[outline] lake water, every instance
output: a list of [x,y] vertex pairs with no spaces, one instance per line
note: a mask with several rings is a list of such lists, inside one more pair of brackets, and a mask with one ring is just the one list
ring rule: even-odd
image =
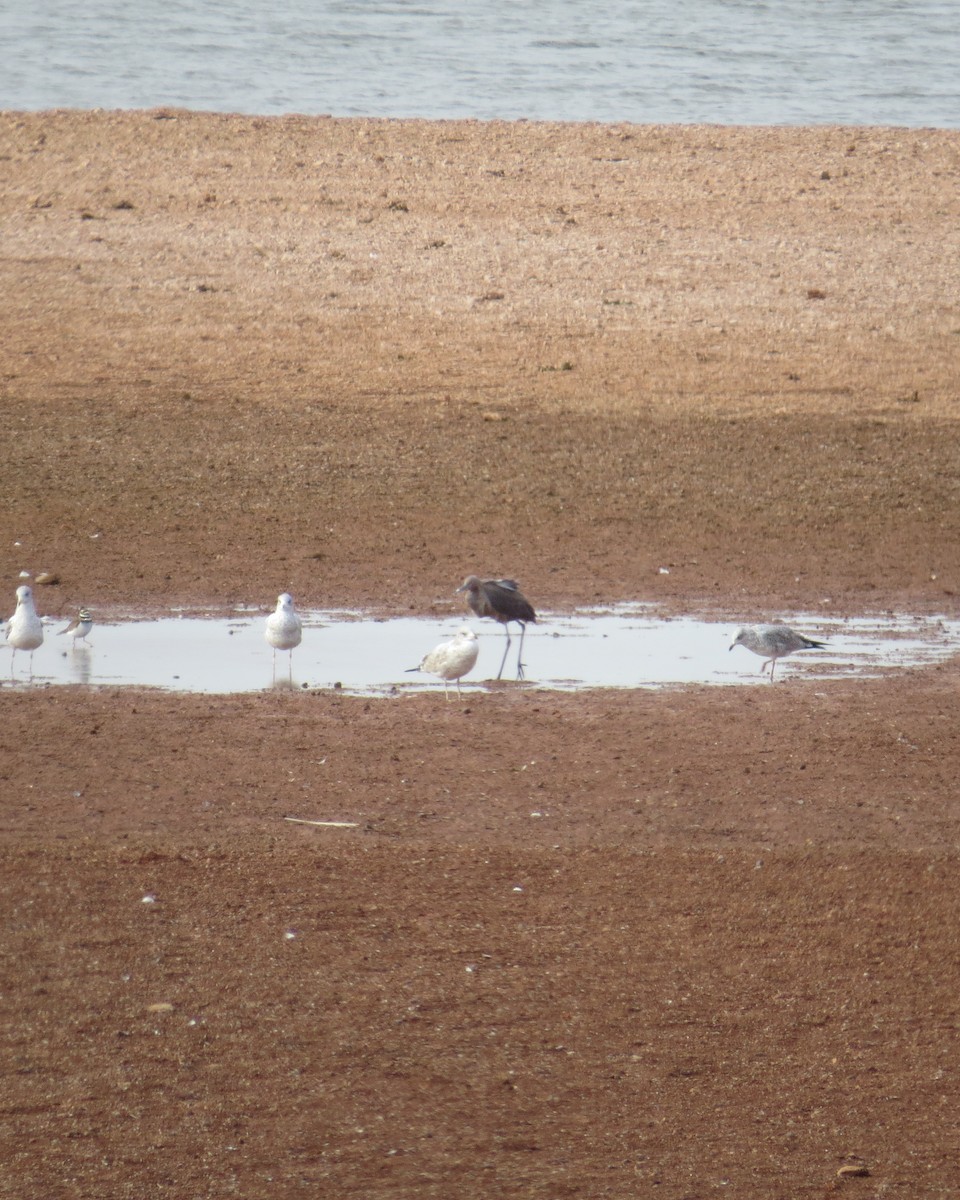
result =
[[455,0],[268,0],[140,0],[135,4],[104,0],[4,0],[0,6],[0,109],[184,107],[197,110],[441,118],[518,119],[651,123],[846,124],[960,127],[960,17],[956,0],[624,0],[600,5],[577,0],[488,0],[481,5]]
[[[505,636],[500,626],[460,615],[444,620],[404,617],[381,619],[351,612],[303,611],[303,643],[292,652],[274,655],[264,638],[264,614],[243,612],[220,618],[169,617],[157,620],[102,620],[95,624],[87,645],[70,646],[56,633],[63,623],[49,623],[43,645],[35,652],[31,679],[28,654],[20,652],[10,661],[8,648],[0,655],[0,687],[38,687],[67,684],[156,687],[167,690],[226,694],[257,691],[274,686],[342,690],[349,693],[388,696],[416,690],[443,691],[443,683],[430,676],[409,672],[428,651],[466,624],[476,631],[481,646],[477,665],[462,682],[463,693],[489,689],[503,658]],[[519,634],[515,625],[501,687],[573,692],[589,688],[658,688],[694,684],[757,686],[762,659],[740,646],[729,651],[736,624],[692,616],[666,619],[644,605],[622,605],[615,608],[540,614],[540,623],[527,628],[524,645],[525,684],[515,683]],[[808,636],[829,642],[824,649],[796,654],[777,663],[777,685],[796,674],[825,680],[872,676],[933,664],[955,654],[960,643],[960,621],[909,615],[831,619],[809,614],[792,614],[788,623]]]

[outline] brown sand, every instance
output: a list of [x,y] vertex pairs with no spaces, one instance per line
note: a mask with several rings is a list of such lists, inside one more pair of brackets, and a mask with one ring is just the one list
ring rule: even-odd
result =
[[[0,1196],[660,1197],[954,1196],[960,1192],[958,662],[881,681],[818,685],[788,671],[775,687],[558,697],[504,686],[449,706],[433,694],[372,701],[322,693],[193,698],[114,690],[0,687],[3,954]],[[449,616],[464,573],[514,574],[540,607],[645,598],[672,612],[710,609],[736,620],[815,608],[830,616],[887,609],[955,613],[959,547],[960,134],[926,130],[748,129],[265,119],[158,112],[0,114],[4,534],[0,555],[10,605],[20,570],[56,572],[60,584],[36,590],[44,614],[264,605],[286,588],[301,602]],[[356,822],[347,829],[292,824],[287,817]]]

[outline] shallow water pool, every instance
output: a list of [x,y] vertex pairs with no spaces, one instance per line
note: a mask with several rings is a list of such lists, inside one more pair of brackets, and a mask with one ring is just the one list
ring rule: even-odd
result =
[[[179,616],[153,620],[118,619],[96,623],[88,645],[69,646],[55,632],[62,622],[50,623],[29,675],[27,654],[18,653],[14,662],[0,658],[1,686],[48,685],[134,686],[223,694],[256,691],[271,687],[340,688],[351,693],[386,695],[422,690],[443,690],[442,680],[405,670],[465,624],[478,633],[480,653],[476,669],[461,683],[464,693],[490,687],[502,660],[505,638],[501,626],[458,615],[443,619],[402,617],[377,619],[360,612],[303,611],[303,641],[290,658],[286,652],[274,654],[262,636],[266,612],[239,612],[228,617],[199,618]],[[538,625],[528,627],[524,644],[525,687],[569,691],[592,688],[660,688],[693,683],[722,686],[757,683],[761,659],[742,647],[727,651],[739,623],[692,617],[665,618],[638,604],[565,613],[544,613]],[[784,619],[800,632],[830,643],[826,649],[799,653],[777,663],[776,683],[798,674],[825,679],[865,676],[936,663],[960,648],[960,622],[946,617],[890,616],[833,620],[809,614],[791,614]],[[519,635],[513,633],[502,686],[514,686]]]

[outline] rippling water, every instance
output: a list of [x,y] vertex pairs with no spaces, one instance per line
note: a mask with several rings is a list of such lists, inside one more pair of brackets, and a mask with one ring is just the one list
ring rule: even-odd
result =
[[0,9],[0,40],[6,57],[0,76],[0,107],[8,109],[177,106],[220,111],[444,118],[528,119],[747,124],[883,124],[960,127],[960,24],[957,0],[626,0],[599,5],[576,0],[495,0],[473,5],[457,0],[235,0],[230,4],[187,0],[140,0],[136,5],[106,0],[5,0]]

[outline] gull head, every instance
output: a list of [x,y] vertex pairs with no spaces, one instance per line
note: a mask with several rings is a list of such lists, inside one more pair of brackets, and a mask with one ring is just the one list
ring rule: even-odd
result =
[[728,649],[731,651],[739,644],[745,644],[746,640],[749,635],[748,628],[742,627],[736,633],[732,642]]

